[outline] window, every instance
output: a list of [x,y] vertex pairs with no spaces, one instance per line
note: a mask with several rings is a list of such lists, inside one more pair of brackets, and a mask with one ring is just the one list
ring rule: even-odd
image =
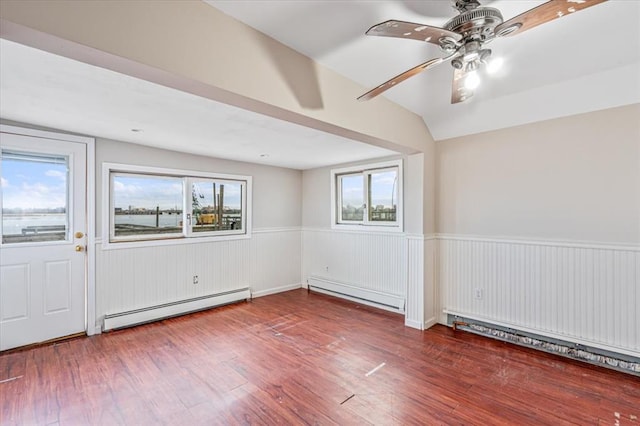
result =
[[332,209],[333,223],[337,227],[348,227],[352,225],[357,227],[368,226],[386,227],[386,229],[401,230],[402,226],[402,161],[397,161],[374,164],[363,166],[332,170],[332,188],[334,205]]
[[109,220],[106,227],[109,231],[108,243],[154,240],[184,239],[200,237],[214,237],[241,238],[249,235],[248,216],[248,203],[251,178],[247,176],[219,175],[206,173],[109,164],[104,164],[103,177],[108,183],[105,193],[109,194],[107,216]]
[[181,178],[121,173],[112,173],[113,239],[143,239],[147,237],[159,237],[182,236],[183,194],[183,184]]
[[240,181],[210,179],[206,180],[197,179],[191,181],[192,207],[191,232],[200,233],[230,231],[238,231],[243,229],[243,202],[244,184]]
[[2,150],[0,168],[1,172],[2,238],[2,244],[29,242],[62,241],[68,240],[69,220],[68,206],[69,202],[69,180],[68,157],[63,156]]

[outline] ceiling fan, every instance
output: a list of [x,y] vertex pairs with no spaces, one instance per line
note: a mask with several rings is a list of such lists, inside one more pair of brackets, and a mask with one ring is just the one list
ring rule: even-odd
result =
[[499,9],[481,6],[478,0],[452,0],[459,14],[447,22],[442,28],[426,25],[395,20],[389,20],[373,26],[367,31],[365,35],[392,37],[422,41],[438,45],[445,54],[444,57],[431,59],[396,76],[357,98],[362,101],[371,99],[403,81],[437,65],[450,60],[454,69],[451,102],[455,104],[471,98],[480,82],[478,71],[485,67],[490,69],[492,64],[490,60],[492,51],[483,46],[496,38],[515,35],[545,23],[596,5],[608,0],[550,0],[511,19],[504,21]]

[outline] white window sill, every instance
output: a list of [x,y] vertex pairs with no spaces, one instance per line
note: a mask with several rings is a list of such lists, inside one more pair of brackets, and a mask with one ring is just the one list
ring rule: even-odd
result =
[[398,233],[402,233],[403,229],[398,225],[375,225],[353,224],[332,224],[332,229],[337,230],[351,231],[370,232],[381,232]]
[[244,233],[242,234],[233,234],[214,236],[190,237],[181,237],[161,239],[155,239],[132,241],[102,241],[102,249],[105,250],[121,249],[140,248],[189,244],[196,244],[245,239],[251,239],[251,233]]

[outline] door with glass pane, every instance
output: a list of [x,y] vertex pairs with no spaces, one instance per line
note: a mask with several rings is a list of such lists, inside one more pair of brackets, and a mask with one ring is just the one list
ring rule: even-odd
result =
[[1,212],[0,271],[0,351],[78,333],[85,330],[86,172],[86,144],[4,133],[0,133]]

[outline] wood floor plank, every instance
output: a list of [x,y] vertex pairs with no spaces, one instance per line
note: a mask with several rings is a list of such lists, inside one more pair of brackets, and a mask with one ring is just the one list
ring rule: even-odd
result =
[[349,424],[404,425],[599,424],[640,426],[640,378],[440,326],[423,332],[405,327],[402,316],[323,295],[297,290],[110,333],[0,354],[0,425],[196,425]]

